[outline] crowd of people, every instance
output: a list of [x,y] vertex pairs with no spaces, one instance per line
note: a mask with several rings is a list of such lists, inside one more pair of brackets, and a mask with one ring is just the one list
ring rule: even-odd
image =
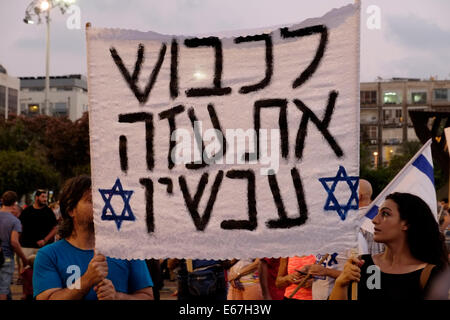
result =
[[[437,221],[428,205],[419,197],[406,193],[393,193],[388,196],[373,219],[371,228],[361,225],[358,235],[358,254],[351,252],[310,253],[306,255],[281,258],[261,258],[221,261],[215,260],[168,259],[164,260],[121,260],[108,257],[95,250],[95,241],[91,181],[89,176],[78,176],[67,181],[60,192],[58,203],[47,205],[47,190],[36,190],[33,204],[22,210],[15,192],[7,191],[1,196],[0,221],[0,300],[11,299],[10,287],[16,264],[23,288],[23,299],[49,300],[84,299],[93,300],[160,299],[159,291],[163,286],[163,274],[165,270],[174,275],[178,285],[175,294],[178,300],[191,301],[260,300],[345,300],[448,299],[450,282],[448,244],[445,240],[450,222],[448,198],[439,203]],[[361,179],[359,185],[359,216],[362,221],[372,196],[372,189],[369,181]]]

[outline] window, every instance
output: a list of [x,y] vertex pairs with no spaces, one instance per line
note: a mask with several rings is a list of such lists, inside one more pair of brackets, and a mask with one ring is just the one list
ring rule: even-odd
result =
[[5,117],[6,107],[6,89],[4,86],[0,86],[0,117]]
[[67,104],[66,102],[56,102],[54,106],[54,115],[59,116],[66,116],[68,115]]
[[440,88],[442,89],[434,89],[434,100],[441,101],[447,101],[448,99],[448,89],[444,88]]
[[18,97],[18,90],[10,88],[8,90],[8,114],[17,113]]
[[387,109],[383,110],[383,114],[384,124],[395,125],[393,124],[397,125],[401,123],[402,121],[402,110],[400,109],[396,109],[390,108],[392,109]]
[[385,92],[383,95],[383,100],[384,104],[399,104],[401,103],[401,99],[400,95],[396,92]]
[[411,95],[411,99],[413,104],[426,104],[427,98],[427,93],[425,92],[413,92]]
[[28,91],[33,92],[39,92],[44,91],[44,88],[40,87],[34,87],[32,88],[28,88],[27,92]]
[[391,110],[383,110],[383,118],[386,123],[391,117]]
[[375,126],[370,126],[368,131],[369,139],[377,139],[377,127]]
[[6,88],[4,86],[0,86],[0,108],[5,108],[6,106]]
[[376,104],[377,102],[377,92],[375,91],[361,91],[360,94],[361,105]]

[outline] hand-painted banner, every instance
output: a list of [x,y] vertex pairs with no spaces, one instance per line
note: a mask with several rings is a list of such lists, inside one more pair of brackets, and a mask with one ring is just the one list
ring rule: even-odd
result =
[[342,252],[356,244],[358,196],[359,145],[359,5],[349,5],[332,11],[322,17],[310,19],[298,24],[217,35],[193,36],[177,36],[127,30],[87,27],[89,106],[95,231],[97,249],[108,256],[123,258],[204,258],[215,259],[289,256],[314,253]]

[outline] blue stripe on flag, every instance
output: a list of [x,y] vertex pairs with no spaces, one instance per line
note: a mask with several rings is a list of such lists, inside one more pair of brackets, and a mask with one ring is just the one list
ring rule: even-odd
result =
[[423,155],[420,155],[413,163],[412,165],[414,166],[422,172],[430,179],[434,186],[434,174],[432,165],[429,162]]
[[369,218],[371,221],[378,213],[378,206],[373,206],[368,212],[367,210],[366,217]]

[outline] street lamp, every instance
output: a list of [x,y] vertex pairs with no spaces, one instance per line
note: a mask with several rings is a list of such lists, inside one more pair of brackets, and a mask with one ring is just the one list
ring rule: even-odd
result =
[[378,169],[378,152],[375,151],[373,154],[373,158],[375,166],[375,169]]
[[49,109],[49,74],[50,52],[50,13],[51,9],[59,7],[62,14],[64,14],[69,7],[76,1],[73,0],[33,0],[26,9],[25,14],[24,23],[29,24],[33,24],[35,23],[34,19],[37,19],[37,24],[42,23],[41,15],[45,15],[46,25],[46,67],[45,90],[45,96],[44,100],[45,106],[45,114],[48,115],[50,114]]

